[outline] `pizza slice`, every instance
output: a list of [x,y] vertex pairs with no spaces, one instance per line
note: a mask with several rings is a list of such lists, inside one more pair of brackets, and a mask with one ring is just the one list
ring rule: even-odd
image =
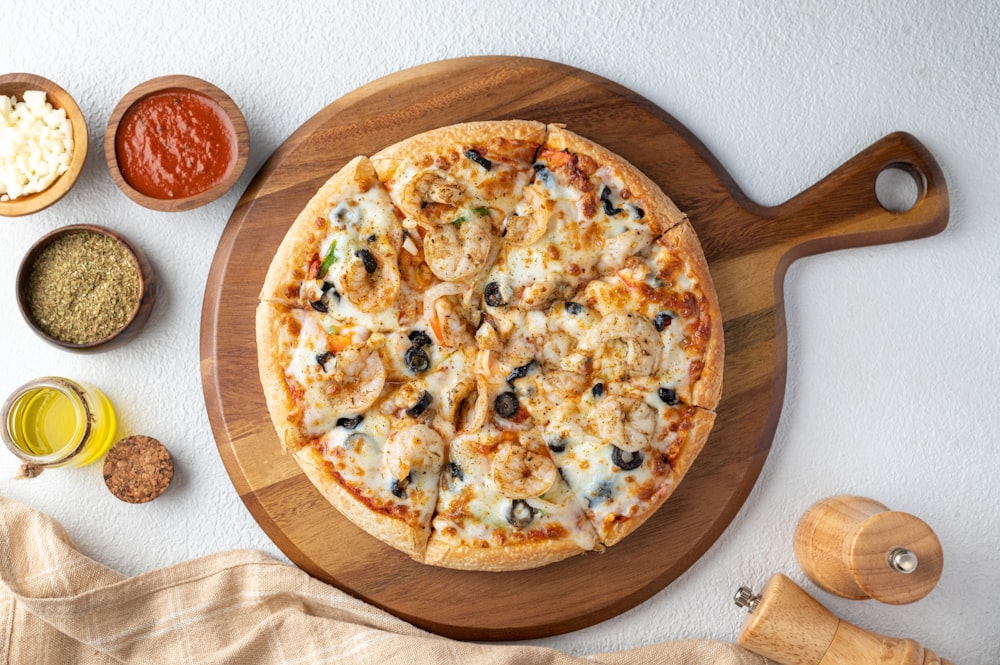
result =
[[445,442],[437,431],[420,422],[395,422],[375,411],[354,419],[344,420],[324,435],[311,441],[295,453],[295,458],[306,475],[324,497],[355,525],[389,545],[404,552],[416,560],[422,560],[430,530],[430,524],[438,494],[438,485],[445,454]]
[[417,250],[412,242],[407,242],[398,212],[377,177],[370,161],[365,157],[357,157],[326,181],[293,223],[280,245],[266,275],[261,291],[261,300],[317,311],[344,325],[362,327],[368,330],[394,330],[414,312],[418,286],[403,280],[402,265]]
[[616,384],[584,394],[576,404],[565,403],[552,411],[543,426],[543,434],[560,472],[597,532],[603,546],[612,546],[642,525],[675,490],[704,445],[714,421],[714,413],[697,407],[665,403],[655,391],[644,390],[627,384]]
[[523,309],[545,309],[558,299],[564,299],[589,280],[617,269],[627,257],[643,253],[662,232],[682,222],[686,218],[656,185],[621,157],[559,125],[548,125],[545,143],[534,156],[531,182],[524,188],[522,200],[503,221],[504,244],[489,278],[499,291],[509,293],[507,299]]
[[580,299],[583,305],[600,313],[603,318],[581,341],[573,356],[592,358],[595,381],[613,382],[625,378],[643,380],[664,394],[666,401],[714,409],[721,398],[724,347],[722,321],[711,279],[696,237],[686,221],[664,233],[640,256],[630,257],[612,274],[593,281],[587,285]]
[[394,203],[404,216],[404,225],[421,247],[426,264],[436,277],[445,282],[474,282],[491,263],[500,245],[501,225],[520,199],[522,190],[530,178],[532,158],[545,137],[545,126],[538,122],[513,120],[494,122],[472,122],[425,132],[383,149],[371,157],[371,161]]
[[356,415],[375,402],[385,382],[386,372],[377,351],[369,345],[367,332],[361,329],[348,330],[336,327],[321,313],[311,309],[299,309],[275,303],[261,302],[257,308],[256,334],[258,347],[269,349],[268,354],[258,354],[259,374],[270,416],[285,451],[296,451],[308,441],[322,435],[337,424],[339,419]]
[[426,549],[425,563],[444,567],[477,570],[517,570],[537,567],[597,548],[599,543],[593,528],[557,469],[549,451],[537,433],[531,430],[503,430],[492,424],[477,432],[459,435],[450,444],[447,463],[442,476],[432,532]]

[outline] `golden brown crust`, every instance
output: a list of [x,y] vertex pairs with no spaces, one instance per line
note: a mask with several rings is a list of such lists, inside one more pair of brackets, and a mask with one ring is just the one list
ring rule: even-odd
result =
[[691,401],[693,405],[712,410],[716,408],[721,398],[723,381],[724,347],[723,318],[718,298],[711,275],[698,238],[689,221],[685,221],[663,234],[657,242],[673,254],[682,257],[687,261],[689,268],[702,292],[705,310],[702,314],[707,317],[707,340],[702,361],[703,367],[699,378],[692,387]]
[[304,438],[299,427],[292,422],[297,409],[288,386],[283,365],[284,355],[281,350],[281,337],[288,311],[286,307],[272,303],[263,302],[258,305],[256,313],[256,340],[258,352],[258,372],[269,414],[285,453],[300,449],[304,442]]
[[520,140],[541,144],[545,138],[546,126],[540,122],[520,120],[501,120],[497,121],[479,121],[459,124],[435,129],[415,135],[383,149],[371,156],[371,161],[381,181],[384,182],[392,178],[398,166],[408,158],[421,154],[434,153],[443,148],[449,148],[455,145],[484,145],[492,138],[501,137],[513,140]]
[[553,563],[587,551],[570,540],[560,540],[536,541],[498,546],[483,547],[451,543],[433,534],[427,544],[424,563],[447,568],[488,572],[522,570],[532,569]]
[[357,499],[355,495],[339,484],[336,480],[325,468],[325,462],[321,454],[312,446],[305,446],[298,451],[294,457],[306,475],[323,496],[327,500],[355,525],[387,544],[402,551],[417,561],[422,561],[430,532],[428,527],[415,526],[372,509]]
[[606,547],[611,547],[635,531],[650,518],[669,497],[675,488],[676,482],[673,476],[667,476],[642,505],[635,515],[624,521],[619,521],[607,526],[604,530],[602,541]]
[[626,159],[589,139],[574,133],[558,123],[548,125],[545,147],[557,150],[567,150],[572,153],[587,155],[600,164],[610,169],[621,181],[630,194],[630,200],[643,201],[646,215],[643,220],[655,234],[659,234],[686,220],[686,215],[682,213],[660,187]]
[[715,412],[696,407],[691,428],[687,435],[683,446],[673,462],[673,467],[675,475],[674,491],[686,474],[706,443],[715,421]]
[[319,242],[325,234],[329,222],[327,215],[332,206],[330,202],[337,202],[350,192],[363,191],[375,183],[374,171],[367,157],[359,156],[353,159],[324,183],[293,222],[278,248],[267,273],[260,294],[261,301],[295,303],[299,287],[311,257],[318,252]]

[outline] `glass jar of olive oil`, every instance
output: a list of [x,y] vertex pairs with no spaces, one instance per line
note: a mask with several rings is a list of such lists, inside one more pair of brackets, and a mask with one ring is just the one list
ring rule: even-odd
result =
[[12,393],[3,406],[3,427],[0,433],[8,449],[24,462],[43,468],[84,466],[101,458],[113,444],[116,428],[116,417],[111,403],[98,388],[59,377],[48,376],[27,383]]

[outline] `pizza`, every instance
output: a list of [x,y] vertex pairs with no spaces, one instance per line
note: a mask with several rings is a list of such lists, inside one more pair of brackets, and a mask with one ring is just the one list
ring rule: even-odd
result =
[[674,491],[707,441],[721,394],[724,349],[721,312],[702,249],[688,219],[651,180],[620,156],[560,125],[512,120],[465,123],[428,131],[347,163],[327,180],[291,224],[266,273],[255,317],[259,371],[268,411],[284,452],[293,456],[319,493],[359,528],[418,561],[448,568],[497,571],[532,568],[615,545],[649,519]]

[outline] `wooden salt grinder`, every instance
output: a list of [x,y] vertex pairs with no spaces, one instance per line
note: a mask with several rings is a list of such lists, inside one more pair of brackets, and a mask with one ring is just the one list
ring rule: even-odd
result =
[[804,513],[797,526],[794,538],[794,551],[799,564],[808,577],[821,588],[840,597],[858,600],[872,598],[885,603],[897,605],[911,603],[927,595],[939,581],[943,566],[943,554],[939,540],[929,526],[913,515],[892,511],[882,504],[867,498],[852,496],[835,496],[817,502]]
[[738,640],[741,646],[783,665],[953,665],[910,639],[890,638],[864,630],[835,616],[786,576],[776,572],[765,585],[760,594],[755,596],[748,587],[741,587],[735,598],[736,604],[749,610],[742,624]]

